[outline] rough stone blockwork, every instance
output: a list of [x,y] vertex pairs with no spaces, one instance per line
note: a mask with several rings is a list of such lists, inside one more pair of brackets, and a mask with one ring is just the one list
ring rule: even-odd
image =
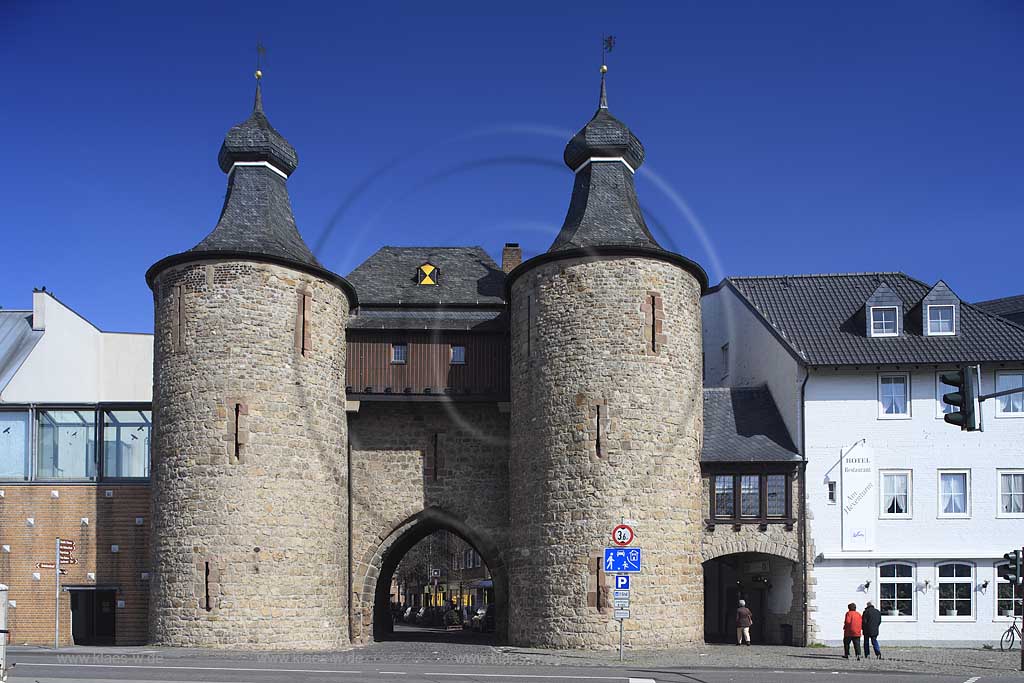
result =
[[[346,422],[344,389],[346,297],[335,285],[308,274],[264,263],[221,261],[171,267],[161,272],[154,284],[155,320],[153,491],[153,584],[150,635],[155,644],[183,646],[319,649],[335,648],[348,643],[347,580]],[[304,356],[296,346],[296,301],[303,290],[311,294],[312,354]]]
[[508,444],[509,414],[500,412],[494,403],[362,403],[359,413],[351,416],[353,591],[353,639],[366,642],[372,635],[374,593],[382,562],[404,531],[427,533],[435,528],[429,523],[421,529],[407,520],[426,509],[435,508],[449,515],[459,528],[445,527],[457,533],[468,531],[475,536],[471,541],[499,582],[508,540]]
[[[667,262],[648,258],[603,256],[599,259],[574,258],[538,265],[514,282],[512,294],[512,446],[510,464],[511,549],[508,558],[511,594],[530,598],[513,600],[510,612],[510,639],[513,644],[579,648],[610,648],[618,646],[618,623],[596,604],[593,558],[610,544],[609,532],[622,516],[636,521],[637,541],[644,553],[644,572],[633,580],[631,618],[626,621],[626,643],[632,647],[666,647],[703,640],[703,592],[700,550],[703,518],[699,462],[702,428],[700,285],[688,272]],[[650,354],[649,322],[643,309],[653,291],[662,298],[658,353]],[[596,406],[602,406],[601,458],[596,451]],[[533,337],[527,342],[531,316]]]

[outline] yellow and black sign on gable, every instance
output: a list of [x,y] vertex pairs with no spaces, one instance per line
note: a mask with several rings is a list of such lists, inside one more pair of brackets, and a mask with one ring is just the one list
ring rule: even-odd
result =
[[420,285],[437,285],[439,277],[439,269],[428,262],[420,266],[417,270],[417,283]]

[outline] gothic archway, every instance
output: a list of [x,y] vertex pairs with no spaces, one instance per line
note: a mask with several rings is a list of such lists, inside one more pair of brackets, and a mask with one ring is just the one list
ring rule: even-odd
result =
[[446,530],[460,537],[475,548],[492,575],[496,613],[495,631],[497,643],[507,642],[508,630],[508,608],[509,604],[507,571],[501,557],[500,549],[473,528],[469,522],[437,507],[429,507],[397,524],[390,534],[372,551],[366,562],[367,568],[354,590],[361,604],[355,607],[364,611],[372,605],[372,632],[374,639],[382,639],[391,635],[393,628],[390,606],[390,590],[392,578],[400,560],[417,543],[438,530]]

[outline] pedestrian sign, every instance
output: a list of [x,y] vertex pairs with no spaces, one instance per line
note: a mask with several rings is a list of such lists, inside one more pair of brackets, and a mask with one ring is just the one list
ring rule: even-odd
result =
[[637,548],[605,548],[604,557],[604,571],[611,573],[639,573],[641,570],[641,549]]
[[628,591],[630,588],[630,575],[615,575],[615,590],[623,590]]

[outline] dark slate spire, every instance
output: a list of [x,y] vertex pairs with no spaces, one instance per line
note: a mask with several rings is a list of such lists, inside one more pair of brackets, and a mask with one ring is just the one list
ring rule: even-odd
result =
[[295,150],[281,134],[273,128],[263,111],[261,85],[258,79],[253,111],[249,118],[228,130],[217,159],[221,169],[228,174],[228,187],[222,212],[214,230],[195,247],[192,252],[230,252],[283,259],[322,268],[301,237],[296,226],[286,185],[286,179],[297,168],[298,160]]
[[570,140],[565,149],[564,161],[576,174],[570,205],[563,225],[548,252],[599,246],[628,246],[661,249],[646,225],[636,197],[633,175],[643,162],[645,154],[642,144],[626,125],[611,115],[608,109],[605,79],[606,66],[602,68],[599,108],[589,123]]

